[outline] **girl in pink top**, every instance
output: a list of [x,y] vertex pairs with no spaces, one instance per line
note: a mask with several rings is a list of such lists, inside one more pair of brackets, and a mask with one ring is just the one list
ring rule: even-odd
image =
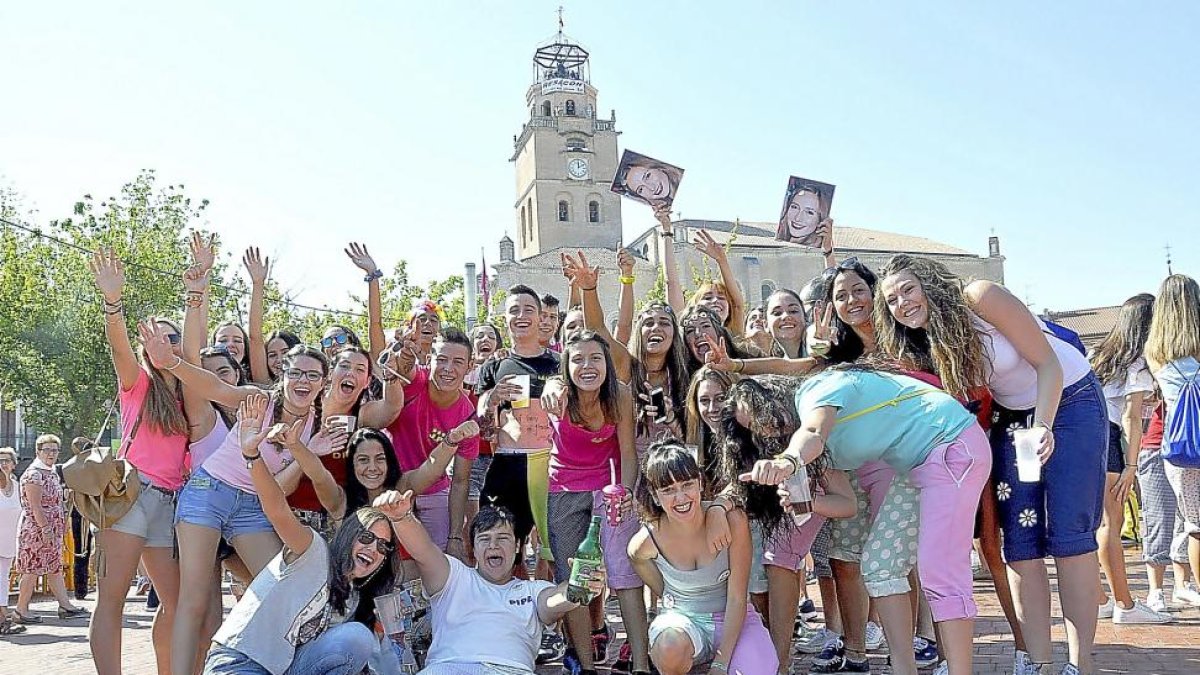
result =
[[[100,532],[96,539],[104,554],[98,582],[98,597],[89,633],[94,665],[100,675],[120,674],[122,614],[126,596],[139,560],[143,562],[161,600],[152,634],[160,672],[166,672],[169,636],[177,604],[179,571],[172,554],[173,493],[183,485],[189,425],[178,396],[178,382],[172,372],[152,366],[143,350],[141,363],[133,348],[127,330],[122,297],[125,283],[123,265],[111,250],[94,254],[89,266],[103,299],[104,326],[118,382],[125,457],[138,468],[143,484],[137,501],[126,515]],[[161,319],[152,324],[169,351],[178,357],[180,338],[176,325]]]
[[[632,509],[632,491],[637,477],[633,401],[630,389],[618,382],[607,342],[595,333],[586,330],[567,339],[561,364],[566,393],[557,413],[548,411],[554,439],[549,468],[548,537],[554,556],[555,581],[566,581],[570,573],[569,560],[585,537],[593,515],[602,517],[601,543],[610,588],[615,591],[631,642],[648,639],[641,579],[632,568],[625,550],[639,525]],[[589,610],[582,606],[567,615],[566,627],[585,672],[594,669]],[[622,522],[610,527],[604,512],[602,489],[609,484],[613,469],[619,470],[618,479],[626,490]]]

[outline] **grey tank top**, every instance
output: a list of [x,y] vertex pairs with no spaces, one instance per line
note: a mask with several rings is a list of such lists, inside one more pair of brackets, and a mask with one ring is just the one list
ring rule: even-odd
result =
[[667,560],[652,531],[646,528],[658,551],[658,555],[654,561],[664,580],[663,607],[694,613],[710,613],[723,612],[726,608],[728,590],[727,583],[730,574],[728,549],[723,549],[709,564],[693,570],[681,570],[675,567]]

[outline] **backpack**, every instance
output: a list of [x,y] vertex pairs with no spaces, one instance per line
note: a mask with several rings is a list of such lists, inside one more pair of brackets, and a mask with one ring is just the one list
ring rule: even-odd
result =
[[1046,319],[1041,319],[1045,327],[1044,332],[1053,336],[1073,347],[1082,354],[1087,355],[1087,350],[1078,333],[1072,330],[1054,322]]
[[[1164,430],[1161,454],[1164,460],[1179,468],[1200,469],[1200,380],[1200,369],[1190,378],[1185,378],[1175,405],[1170,411]],[[1182,376],[1178,366],[1173,363],[1170,365]]]

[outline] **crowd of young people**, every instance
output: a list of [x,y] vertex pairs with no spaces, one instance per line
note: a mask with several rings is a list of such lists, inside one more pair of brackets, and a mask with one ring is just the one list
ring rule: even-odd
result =
[[[367,342],[346,326],[332,324],[311,347],[283,327],[266,335],[263,318],[268,262],[253,248],[243,258],[253,288],[247,327],[228,322],[210,330],[208,276],[217,256],[212,242],[193,237],[181,322],[140,316],[135,340],[128,335],[122,262],[107,251],[91,259],[120,390],[123,452],[143,484],[132,510],[96,535],[103,561],[89,637],[97,673],[121,673],[121,616],[131,577],[141,563],[161,599],[152,632],[159,673],[531,672],[537,663],[560,660],[569,675],[587,675],[609,661],[612,672],[682,674],[701,667],[713,675],[789,673],[794,650],[810,653],[813,673],[871,672],[866,652],[887,643],[891,672],[909,674],[929,665],[955,675],[973,672],[972,540],[977,540],[1015,638],[1014,674],[1051,673],[1049,556],[1054,557],[1070,656],[1061,673],[1088,673],[1098,617],[1122,623],[1169,622],[1164,571],[1173,569],[1173,602],[1200,605],[1200,471],[1162,461],[1162,431],[1200,369],[1200,290],[1194,280],[1176,274],[1158,292],[1129,299],[1112,334],[1088,358],[999,284],[959,279],[937,260],[897,254],[880,271],[834,256],[832,222],[820,226],[827,271],[751,306],[741,294],[722,247],[701,230],[693,243],[721,272],[686,299],[674,261],[673,224],[660,212],[666,298],[635,307],[631,256],[623,250],[608,278],[582,254],[563,253],[565,312],[547,289],[512,286],[497,321],[463,333],[428,300],[415,306],[405,325],[384,330],[379,268],[366,248],[353,243],[345,252],[369,285]],[[1143,498],[1150,595],[1143,603],[1130,594],[1120,542],[1124,499],[1136,483]],[[571,588],[572,557],[598,516],[604,571],[588,576],[584,603]],[[413,622],[400,644],[386,634],[376,601],[406,593]],[[1041,472],[1038,481],[1019,475],[1015,436],[1030,434]],[[620,318],[609,326],[596,288],[617,276]],[[824,629],[810,630],[807,589],[811,573],[819,582]],[[222,581],[229,574],[248,589],[223,617]],[[605,597],[613,597],[627,637],[619,648],[606,618]],[[810,476],[811,505],[799,511],[794,473]],[[1154,420],[1143,434],[1143,412],[1154,400]]]

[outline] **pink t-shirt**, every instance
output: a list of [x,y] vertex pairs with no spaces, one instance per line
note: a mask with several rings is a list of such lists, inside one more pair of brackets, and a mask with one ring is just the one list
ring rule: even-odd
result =
[[553,432],[554,443],[549,463],[549,492],[575,492],[599,490],[609,484],[612,470],[610,463],[614,464],[617,477],[621,477],[621,459],[616,425],[607,422],[597,431],[592,431],[583,426],[574,424],[567,417],[559,418],[552,415],[549,418]]
[[[188,434],[165,435],[154,426],[148,418],[143,417],[135,435],[126,453],[126,457],[139,471],[140,476],[158,487],[170,490],[179,490],[184,482],[185,457],[188,449]],[[123,439],[128,439],[131,433],[145,402],[150,384],[150,375],[140,367],[138,377],[131,389],[119,393]]]
[[[475,409],[466,395],[462,393],[455,402],[446,408],[439,408],[432,403],[428,393],[429,379],[429,368],[419,366],[414,369],[412,383],[405,387],[405,405],[401,412],[387,429],[392,438],[399,465],[403,471],[414,470],[426,461],[447,433],[475,415]],[[475,436],[461,442],[457,451],[457,456],[474,461],[479,455],[479,437]],[[451,480],[447,477],[442,477],[427,489],[423,494],[435,494],[449,489]]]
[[[253,481],[242,452],[239,436],[240,421],[234,424],[218,447],[203,463],[201,467],[208,475],[244,492],[257,494]],[[289,450],[279,448],[265,440],[259,446],[260,457],[272,475],[276,474],[294,460]],[[267,410],[261,429],[267,429],[273,425],[274,404],[275,398],[270,398]],[[305,443],[311,438],[314,416],[310,411],[300,439]]]

